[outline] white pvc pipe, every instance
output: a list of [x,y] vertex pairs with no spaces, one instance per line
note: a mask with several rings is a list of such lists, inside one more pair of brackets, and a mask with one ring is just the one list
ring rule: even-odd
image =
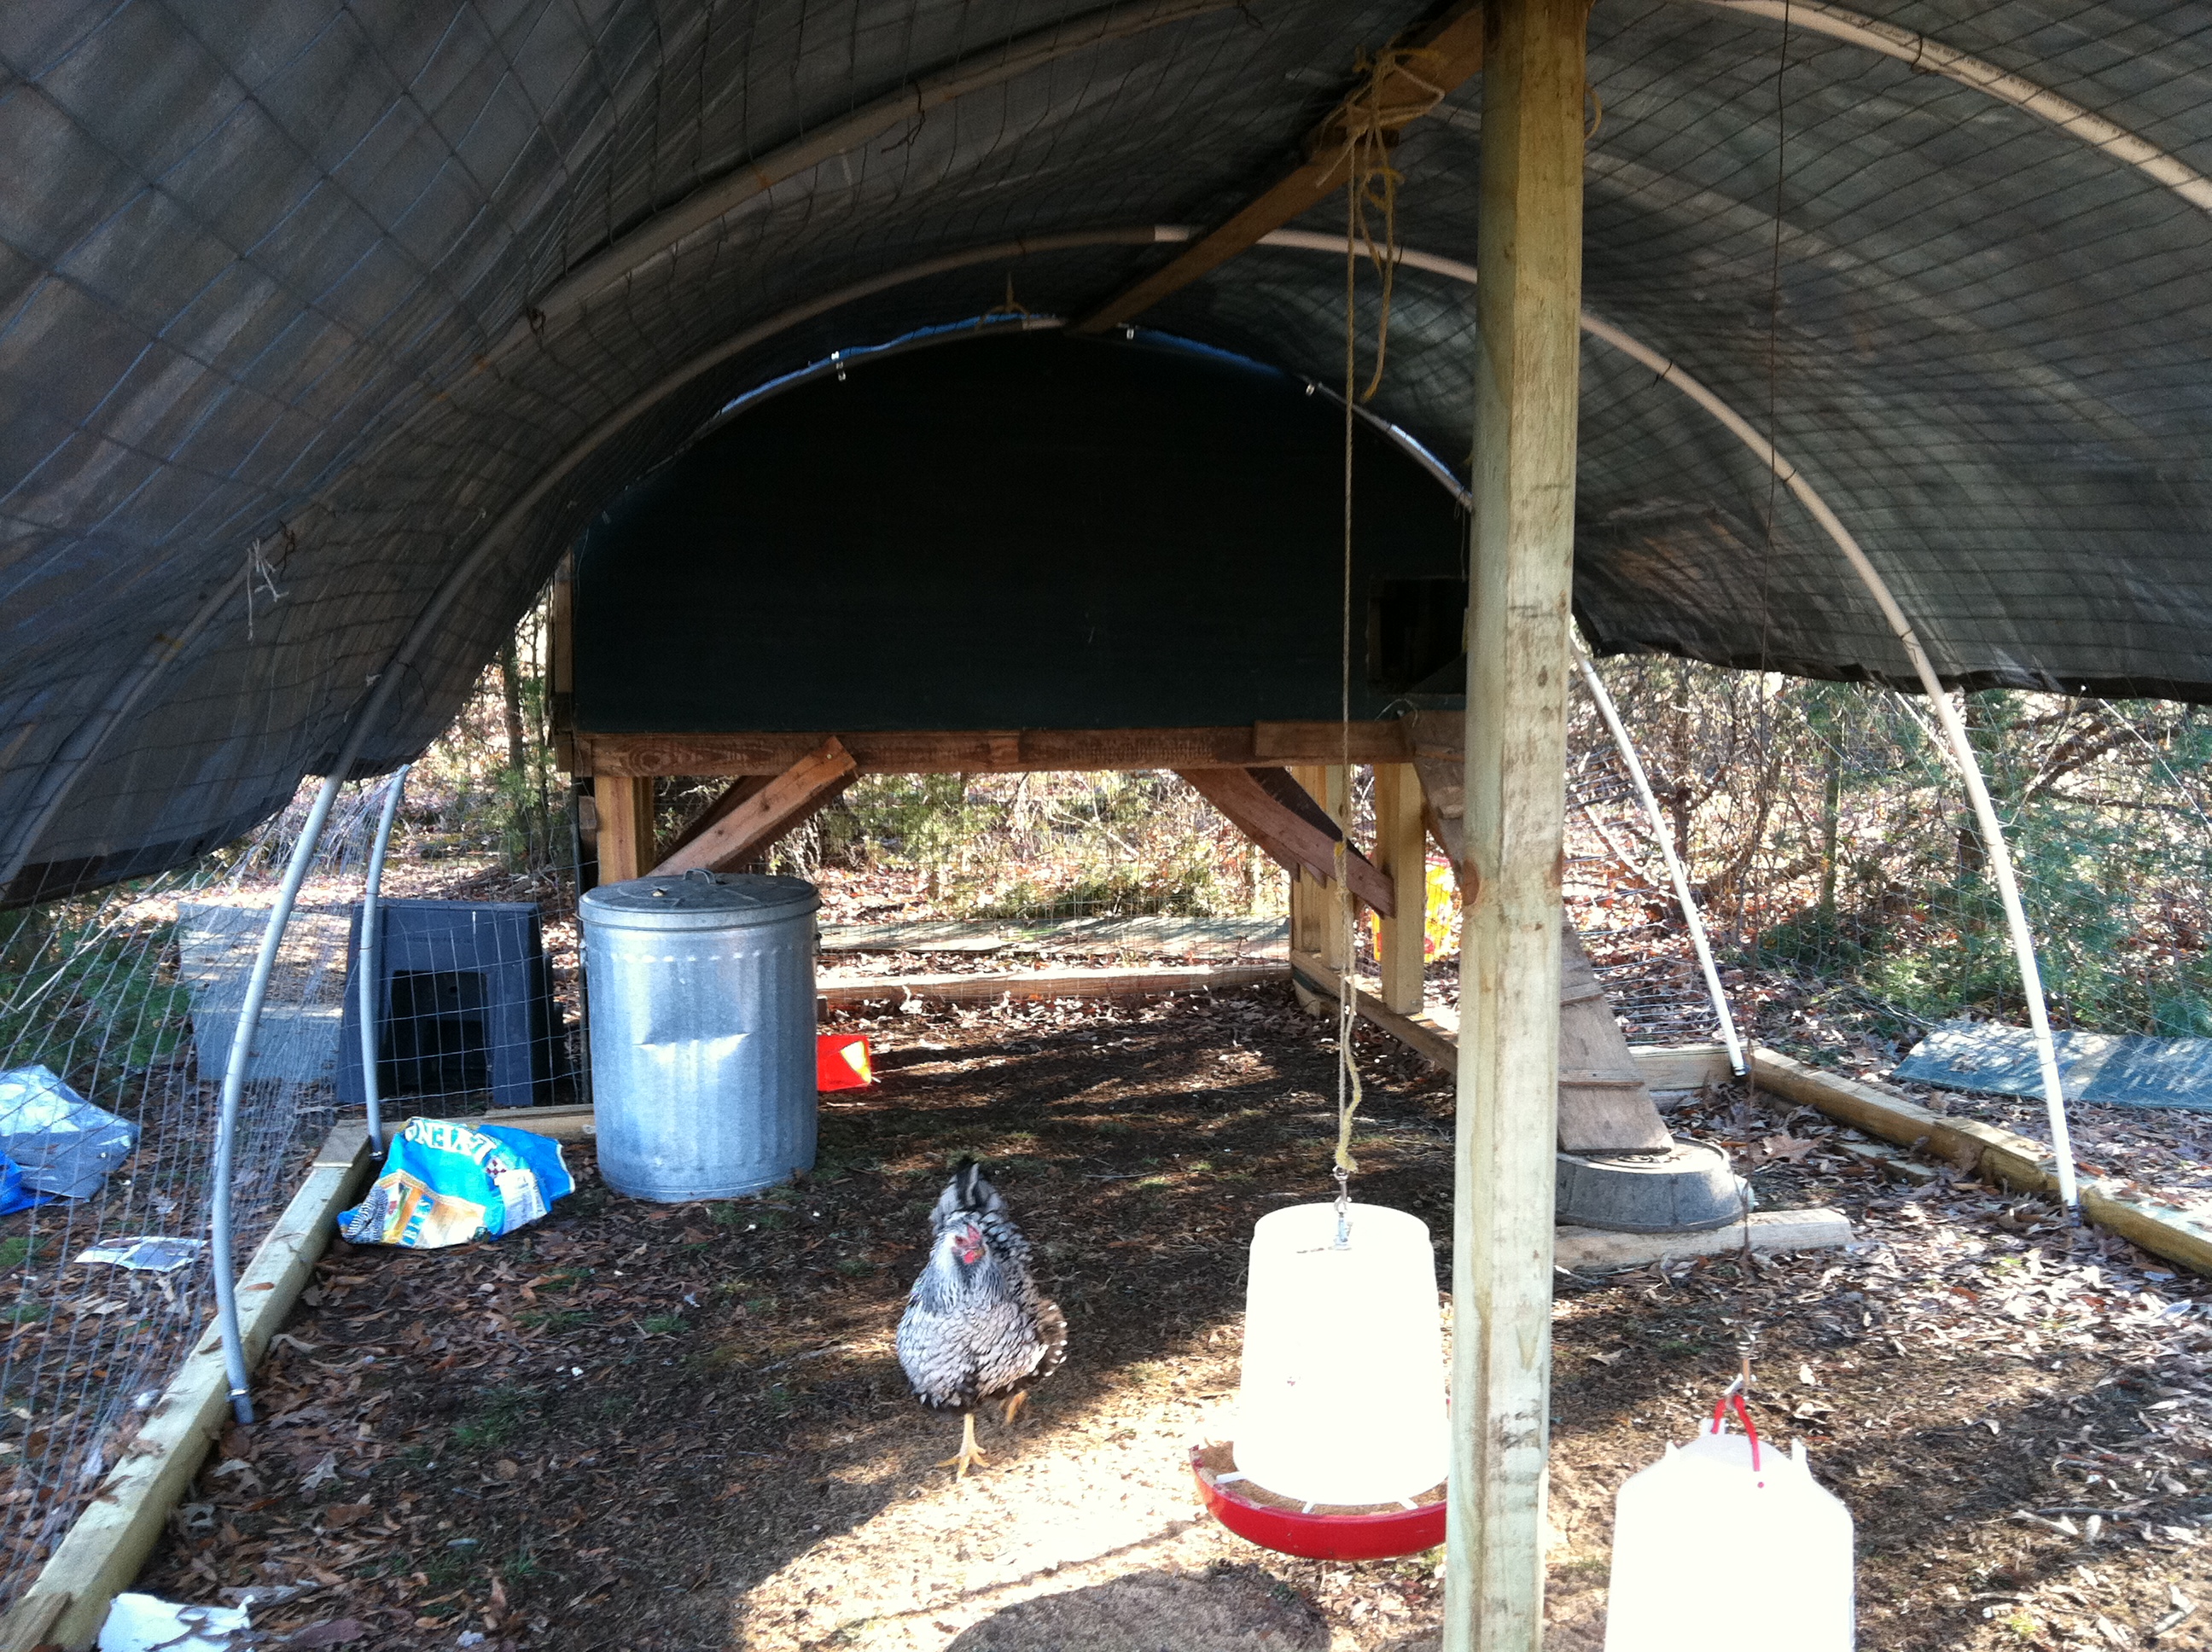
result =
[[2037,117],[2142,173],[2201,210],[2212,212],[2212,181],[2165,150],[2047,88],[1917,32],[1817,0],[1693,0],[1701,4],[1840,40],[1902,61],[1917,70],[1938,74]]
[[1637,789],[1664,859],[1700,966],[1733,1072],[1741,1078],[1748,1071],[1735,1020],[1712,956],[1706,931],[1685,870],[1677,853],[1665,819],[1638,755],[1624,726],[1615,704],[1577,637],[1573,640],[1579,668]]
[[497,347],[499,355],[542,334],[611,287],[634,279],[681,244],[772,188],[975,92],[1000,85],[1069,56],[1164,26],[1229,9],[1237,0],[1163,0],[1144,10],[1115,3],[1051,24],[893,90],[821,127],[739,166],[656,214],[565,275],[525,311]]
[[[2078,1189],[2063,1089],[2032,932],[2029,929],[2007,843],[1966,732],[1916,632],[1883,579],[1854,538],[1806,478],[1723,399],[1677,365],[1622,331],[1583,312],[1580,324],[1583,332],[1638,361],[1720,422],[1782,481],[1839,550],[1873,598],[1911,663],[1956,763],[1983,837],[2006,917],[2040,1066],[2060,1198],[2069,1210],[2078,1208]],[[1276,231],[1262,238],[1259,245],[1344,257],[1345,239],[1311,232]],[[1474,284],[1476,269],[1465,262],[1401,250],[1399,264]]]
[[356,967],[358,973],[358,1012],[367,1127],[372,1154],[381,1157],[385,1147],[380,1110],[380,1036],[382,1017],[380,882],[391,835],[411,763],[398,768],[388,785],[368,864],[361,914]]

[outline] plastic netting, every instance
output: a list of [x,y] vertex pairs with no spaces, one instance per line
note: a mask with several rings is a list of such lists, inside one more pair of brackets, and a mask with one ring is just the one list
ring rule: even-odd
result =
[[[235,9],[183,0],[18,10],[0,25],[9,152],[26,157],[6,217],[4,656],[0,671],[0,870],[18,902],[190,860],[274,810],[388,669],[399,689],[362,762],[388,767],[428,740],[574,531],[737,392],[832,350],[975,314],[1015,289],[1036,313],[1080,314],[1172,250],[1131,240],[1155,226],[1214,223],[1286,167],[1370,49],[1424,15],[1420,5],[927,3],[898,6],[376,3]],[[1948,674],[2096,692],[2206,693],[2205,360],[2212,15],[2205,7],[2049,0],[1875,4],[1890,48],[1869,46],[1838,9],[1606,0],[1591,18],[1587,307],[1701,380],[1777,442],[1864,542]],[[1648,367],[1595,343],[1585,356],[1578,605],[1593,641],[1825,676],[1902,677],[1903,659],[1838,556],[1738,441]],[[1261,248],[1161,306],[1146,322],[1334,381],[1341,272],[1328,256]],[[1471,298],[1448,276],[1401,270],[1380,411],[1447,455],[1467,448]],[[1405,135],[1396,231],[1408,249],[1473,258],[1480,92],[1472,82]],[[449,578],[456,598],[414,659],[394,664],[402,635]],[[1340,232],[1338,201],[1298,227]]]

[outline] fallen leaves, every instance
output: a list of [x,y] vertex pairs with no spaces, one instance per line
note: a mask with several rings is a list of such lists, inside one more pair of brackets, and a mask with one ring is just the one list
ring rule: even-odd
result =
[[293,1633],[285,1643],[290,1647],[308,1648],[337,1645],[364,1638],[370,1631],[368,1625],[357,1619],[346,1618],[309,1625]]

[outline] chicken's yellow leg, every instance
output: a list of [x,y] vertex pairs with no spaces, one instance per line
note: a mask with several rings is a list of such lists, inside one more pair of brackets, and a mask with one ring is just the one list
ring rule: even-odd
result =
[[988,1461],[976,1446],[974,1418],[972,1411],[963,1413],[963,1442],[959,1453],[954,1457],[940,1461],[936,1467],[957,1467],[957,1479],[963,1479],[970,1466],[988,1466]]
[[1018,1391],[1007,1400],[1004,1414],[1004,1424],[1010,1429],[1027,1400],[1027,1389]]

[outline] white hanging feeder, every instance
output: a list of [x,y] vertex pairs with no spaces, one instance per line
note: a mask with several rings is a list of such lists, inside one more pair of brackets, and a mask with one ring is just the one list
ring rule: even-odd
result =
[[1341,1232],[1334,1205],[1285,1207],[1261,1218],[1252,1241],[1239,1407],[1233,1445],[1194,1453],[1194,1468],[1210,1507],[1232,1529],[1270,1548],[1321,1558],[1361,1558],[1417,1552],[1442,1541],[1449,1447],[1443,1343],[1432,1251],[1426,1224],[1407,1212],[1365,1204],[1349,1205]]
[[1436,1486],[1446,1475],[1449,1448],[1441,1327],[1432,1252],[1425,1224],[1404,1212],[1364,1204],[1349,1206],[1346,1242],[1340,1248],[1335,1207],[1316,1203],[1282,1209],[1261,1218],[1253,1236],[1235,1455],[1238,1470],[1266,1490],[1303,1503],[1351,1506],[1399,1502]]
[[1802,1442],[1788,1455],[1760,1442],[1739,1397],[1735,1403],[1747,1432],[1729,1434],[1719,1406],[1710,1426],[1624,1483],[1617,1499],[1605,1652],[1850,1652],[1854,1641],[1853,1521],[1844,1503],[1813,1480]]

